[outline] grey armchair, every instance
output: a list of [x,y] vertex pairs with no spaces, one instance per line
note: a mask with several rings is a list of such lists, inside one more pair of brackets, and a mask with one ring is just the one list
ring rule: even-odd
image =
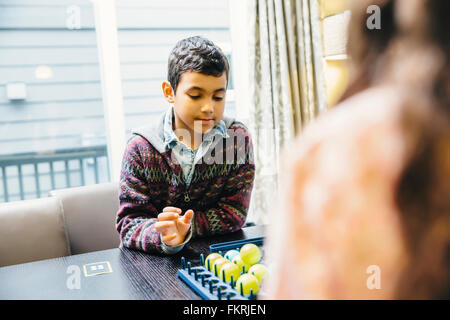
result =
[[104,183],[95,185],[55,190],[51,191],[50,195],[60,201],[62,209],[71,250],[71,254],[77,254],[119,247],[120,243],[119,235],[115,228],[115,218],[119,205],[119,200],[118,195],[119,189],[119,183]]
[[0,204],[0,266],[5,266],[70,255],[70,249],[63,218],[61,204],[57,198],[44,198],[4,203]]

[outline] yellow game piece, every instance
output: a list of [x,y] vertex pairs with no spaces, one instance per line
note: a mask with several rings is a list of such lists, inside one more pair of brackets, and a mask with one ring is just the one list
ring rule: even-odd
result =
[[[253,290],[253,294],[256,294],[259,290],[259,283],[257,279],[254,275],[246,273],[240,276],[236,283],[236,290],[241,294],[248,295],[252,292],[250,291]],[[241,284],[242,286],[242,293],[241,290]]]
[[215,261],[213,265],[212,271],[216,276],[220,276],[221,272],[221,269],[224,264],[229,263],[229,261],[225,258],[222,257],[216,260]]
[[230,282],[231,280],[231,276],[233,276],[233,282],[236,282],[237,280],[240,276],[240,271],[239,267],[236,264],[229,262],[225,264],[224,264],[221,269],[220,274],[221,279],[227,282]]
[[[244,263],[240,255],[236,255],[232,260],[232,263],[236,264],[239,268],[239,271],[245,273],[249,270],[250,267],[251,266],[245,263]],[[245,269],[243,272],[243,267],[245,267]]]
[[[214,262],[218,259],[223,257],[220,254],[216,253],[212,253],[208,255],[205,261],[205,266],[209,271],[213,271],[214,270],[213,268]],[[209,264],[209,268],[208,266]]]
[[248,272],[248,273],[253,275],[257,278],[259,283],[261,284],[262,282],[268,278],[269,274],[268,268],[265,265],[261,264],[256,264],[252,266],[251,266]]
[[261,252],[259,248],[259,247],[254,244],[250,243],[246,243],[240,250],[240,255],[244,263],[250,266],[259,262],[261,258]]

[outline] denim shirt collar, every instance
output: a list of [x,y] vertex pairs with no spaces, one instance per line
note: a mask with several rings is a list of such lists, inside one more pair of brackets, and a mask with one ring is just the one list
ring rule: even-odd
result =
[[[173,124],[174,114],[173,105],[167,111],[165,115],[164,122],[164,144],[167,149],[171,149],[175,147],[179,141],[178,138],[174,132],[173,128]],[[202,144],[205,142],[211,142],[215,136],[220,136],[225,138],[229,137],[227,133],[227,129],[224,120],[220,120],[213,128],[203,135],[203,139]]]

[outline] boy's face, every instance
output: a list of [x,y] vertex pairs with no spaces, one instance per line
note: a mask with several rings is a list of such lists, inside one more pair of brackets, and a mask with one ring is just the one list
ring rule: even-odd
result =
[[170,95],[171,88],[167,87],[168,83],[163,84],[163,91],[168,101],[174,103],[175,123],[175,129],[185,129],[194,132],[203,134],[210,130],[222,119],[225,105],[225,101],[227,80],[225,71],[220,77],[207,75],[196,72],[185,72],[180,77],[175,94]]

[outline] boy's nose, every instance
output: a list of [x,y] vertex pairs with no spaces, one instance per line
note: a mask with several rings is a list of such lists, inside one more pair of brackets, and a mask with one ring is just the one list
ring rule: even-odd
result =
[[211,102],[207,102],[205,103],[204,103],[201,109],[202,112],[205,113],[212,113],[214,112],[214,108]]

